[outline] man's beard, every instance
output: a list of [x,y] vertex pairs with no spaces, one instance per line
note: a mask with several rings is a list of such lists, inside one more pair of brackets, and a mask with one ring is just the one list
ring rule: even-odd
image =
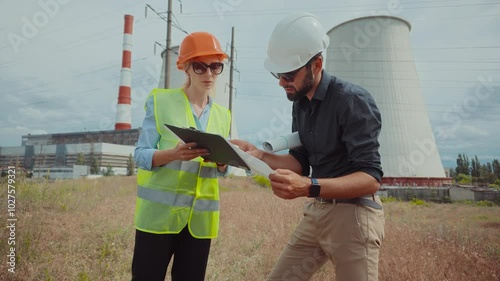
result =
[[311,67],[310,69],[308,66],[306,75],[304,79],[303,87],[295,93],[288,93],[287,91],[287,98],[291,101],[297,101],[304,97],[312,88],[313,84],[313,77]]

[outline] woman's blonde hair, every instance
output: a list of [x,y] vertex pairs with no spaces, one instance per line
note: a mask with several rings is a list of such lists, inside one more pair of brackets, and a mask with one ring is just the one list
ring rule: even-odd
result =
[[191,63],[192,62],[185,62],[183,66],[184,73],[186,74],[186,79],[183,85],[183,88],[186,89],[191,85],[191,81],[190,77],[187,73],[188,70]]

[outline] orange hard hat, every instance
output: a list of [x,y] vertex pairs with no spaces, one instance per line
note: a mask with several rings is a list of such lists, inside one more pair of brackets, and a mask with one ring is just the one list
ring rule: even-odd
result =
[[220,56],[222,60],[223,59],[227,58],[227,55],[223,52],[219,42],[213,35],[207,32],[193,32],[186,36],[183,40],[180,46],[179,51],[179,55],[177,61],[177,68],[183,71],[184,63],[193,58],[201,56],[216,55]]

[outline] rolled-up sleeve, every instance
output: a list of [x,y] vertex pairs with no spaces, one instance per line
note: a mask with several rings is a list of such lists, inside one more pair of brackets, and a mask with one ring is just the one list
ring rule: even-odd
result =
[[[363,95],[353,94],[348,96],[348,106],[345,110],[342,115],[344,127],[344,132],[342,139],[346,146],[348,153],[348,160],[355,170],[364,172],[371,175],[380,182],[382,175],[383,175],[380,161],[378,136],[381,130],[381,118],[380,113],[373,99],[368,95]],[[362,91],[359,87],[357,91]]]
[[152,170],[152,161],[153,155],[157,149],[157,146],[160,139],[160,135],[156,127],[156,121],[154,111],[154,98],[151,94],[146,101],[146,113],[145,117],[143,121],[142,129],[141,133],[139,137],[137,146],[134,152],[134,159],[138,167],[145,170]]

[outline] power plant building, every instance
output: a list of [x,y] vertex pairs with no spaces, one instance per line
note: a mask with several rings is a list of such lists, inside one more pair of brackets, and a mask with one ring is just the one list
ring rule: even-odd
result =
[[[66,133],[39,135],[26,135],[22,137],[22,146],[10,147],[0,147],[0,167],[3,167],[15,165],[28,171],[32,171],[35,176],[48,173],[53,177],[64,178],[63,172],[58,172],[64,169],[65,173],[73,173],[73,170],[68,170],[68,168],[78,164],[78,158],[83,156],[84,164],[88,166],[92,165],[93,160],[98,162],[101,168],[112,167],[116,174],[126,174],[127,162],[131,154],[133,155],[135,147],[140,131],[139,129],[131,129],[129,130],[119,130]],[[58,177],[57,173],[62,175]]]
[[131,129],[131,72],[133,15],[124,15],[124,30],[121,73],[118,97],[115,130],[103,131],[81,132],[51,134],[41,135],[26,135],[22,137],[21,146],[15,147],[0,147],[0,171],[9,166],[14,165],[26,171],[31,171],[34,176],[42,176],[52,178],[73,178],[88,175],[90,171],[84,172],[84,167],[97,163],[99,170],[108,167],[112,168],[115,174],[126,174],[129,160],[134,151],[141,129]]
[[451,183],[451,179],[446,178],[431,126],[420,85],[416,67],[410,44],[410,23],[403,19],[392,16],[369,16],[354,19],[340,24],[334,27],[328,32],[330,43],[326,53],[326,70],[335,76],[361,86],[370,92],[374,98],[381,112],[382,118],[382,130],[379,139],[382,165],[384,172],[383,184],[395,185],[440,186],[445,183]]

